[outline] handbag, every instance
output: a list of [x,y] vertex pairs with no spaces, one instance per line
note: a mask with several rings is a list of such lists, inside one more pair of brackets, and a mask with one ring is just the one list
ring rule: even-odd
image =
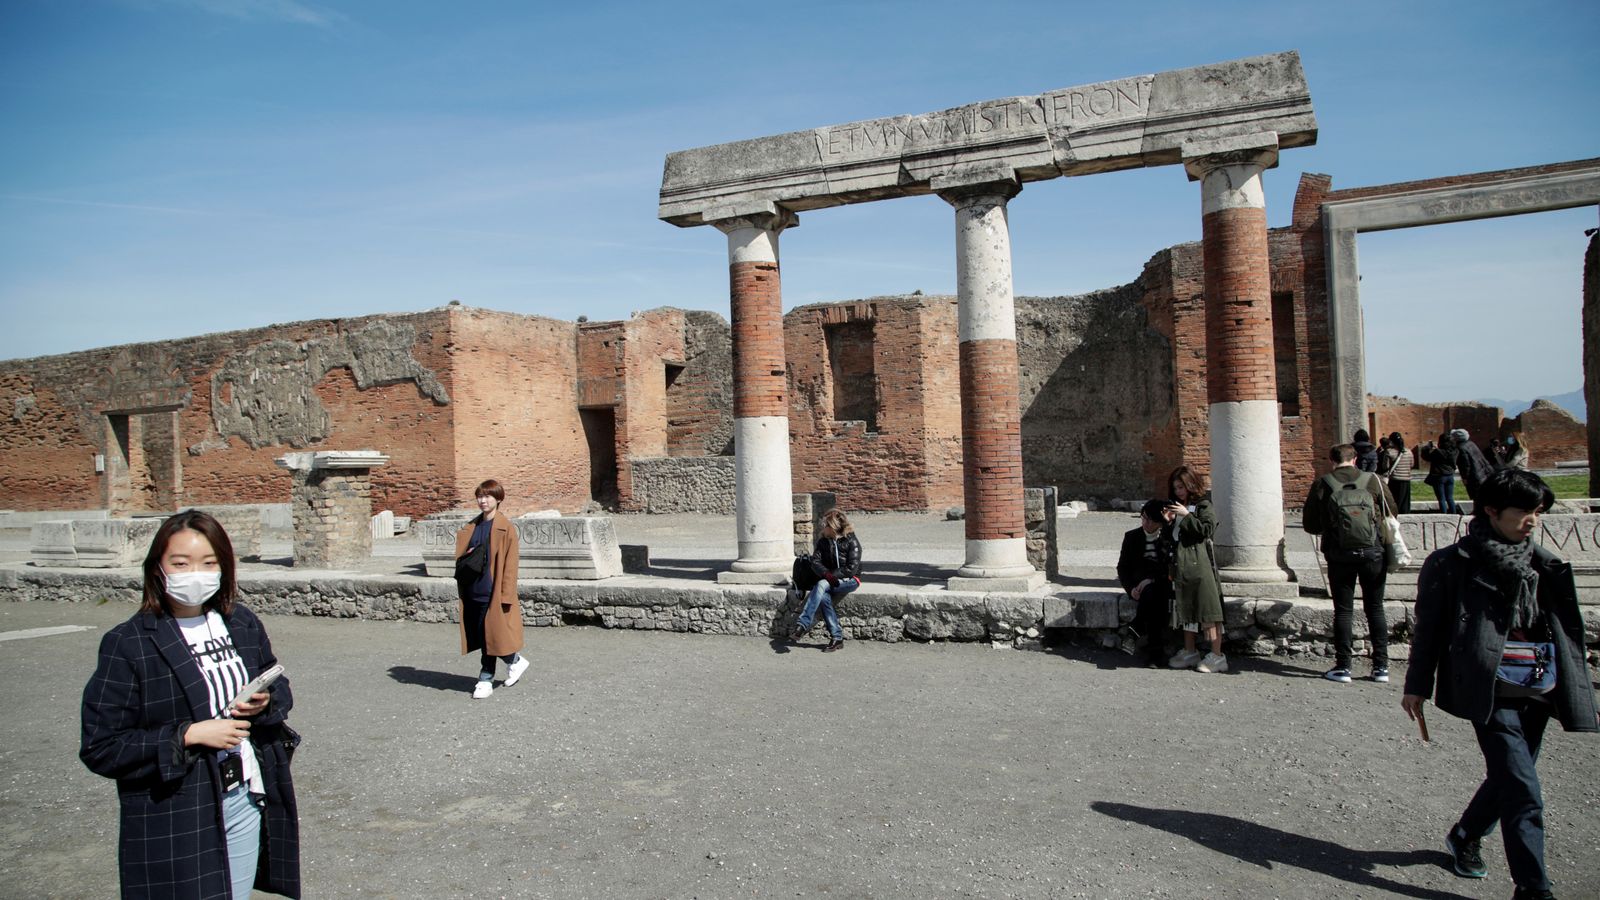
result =
[[489,540],[485,540],[456,560],[455,576],[457,581],[467,584],[475,583],[483,573],[487,565]]
[[1544,693],[1554,688],[1556,680],[1554,664],[1554,642],[1537,642],[1506,641],[1496,673],[1496,680],[1535,693]]
[[1382,513],[1385,527],[1389,530],[1390,538],[1384,545],[1385,570],[1391,574],[1413,563],[1413,558],[1404,540],[1398,518],[1389,507],[1388,503],[1384,500]]
[[820,581],[820,577],[813,570],[811,564],[811,557],[807,555],[797,555],[793,564],[791,578],[796,588],[803,593],[808,592]]

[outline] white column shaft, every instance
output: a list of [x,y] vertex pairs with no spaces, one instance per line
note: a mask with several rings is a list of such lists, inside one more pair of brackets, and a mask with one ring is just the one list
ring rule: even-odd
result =
[[1209,408],[1209,424],[1213,507],[1219,523],[1215,541],[1224,581],[1275,582],[1286,579],[1278,557],[1284,531],[1278,404],[1273,400],[1212,403]]

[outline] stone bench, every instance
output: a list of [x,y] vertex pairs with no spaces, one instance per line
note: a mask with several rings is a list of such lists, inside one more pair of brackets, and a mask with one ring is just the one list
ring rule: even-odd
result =
[[[622,554],[611,520],[605,517],[562,517],[543,514],[532,514],[510,520],[519,531],[519,579],[552,579],[597,580],[623,574]],[[456,535],[477,513],[453,510],[418,521],[413,527],[421,545],[425,572],[432,577],[454,577]]]

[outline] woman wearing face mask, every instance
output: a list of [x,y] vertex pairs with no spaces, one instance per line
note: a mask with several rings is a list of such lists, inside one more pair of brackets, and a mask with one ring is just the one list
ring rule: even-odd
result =
[[103,637],[96,669],[82,693],[80,758],[91,771],[117,781],[121,808],[119,870],[123,897],[228,898],[247,900],[253,888],[299,898],[298,820],[288,761],[299,738],[284,722],[293,702],[287,677],[278,679],[266,690],[238,699],[241,688],[277,661],[260,619],[237,602],[233,548],[222,526],[209,514],[191,509],[169,518],[158,531],[144,560],[143,603],[136,614]]

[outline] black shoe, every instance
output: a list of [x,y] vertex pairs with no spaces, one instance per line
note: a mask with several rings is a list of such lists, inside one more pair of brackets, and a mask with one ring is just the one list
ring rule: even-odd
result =
[[798,626],[797,626],[789,633],[789,640],[792,642],[797,642],[806,636],[809,630]]
[[1453,870],[1459,876],[1480,879],[1486,877],[1487,870],[1481,855],[1481,842],[1477,839],[1468,839],[1458,831],[1458,827],[1452,827],[1445,839],[1447,850],[1452,858]]
[[845,642],[842,640],[832,640],[827,646],[823,648],[823,652],[834,652],[842,649]]
[[1517,887],[1514,892],[1512,900],[1555,900],[1553,893],[1549,890],[1545,889],[1526,889],[1521,887]]

